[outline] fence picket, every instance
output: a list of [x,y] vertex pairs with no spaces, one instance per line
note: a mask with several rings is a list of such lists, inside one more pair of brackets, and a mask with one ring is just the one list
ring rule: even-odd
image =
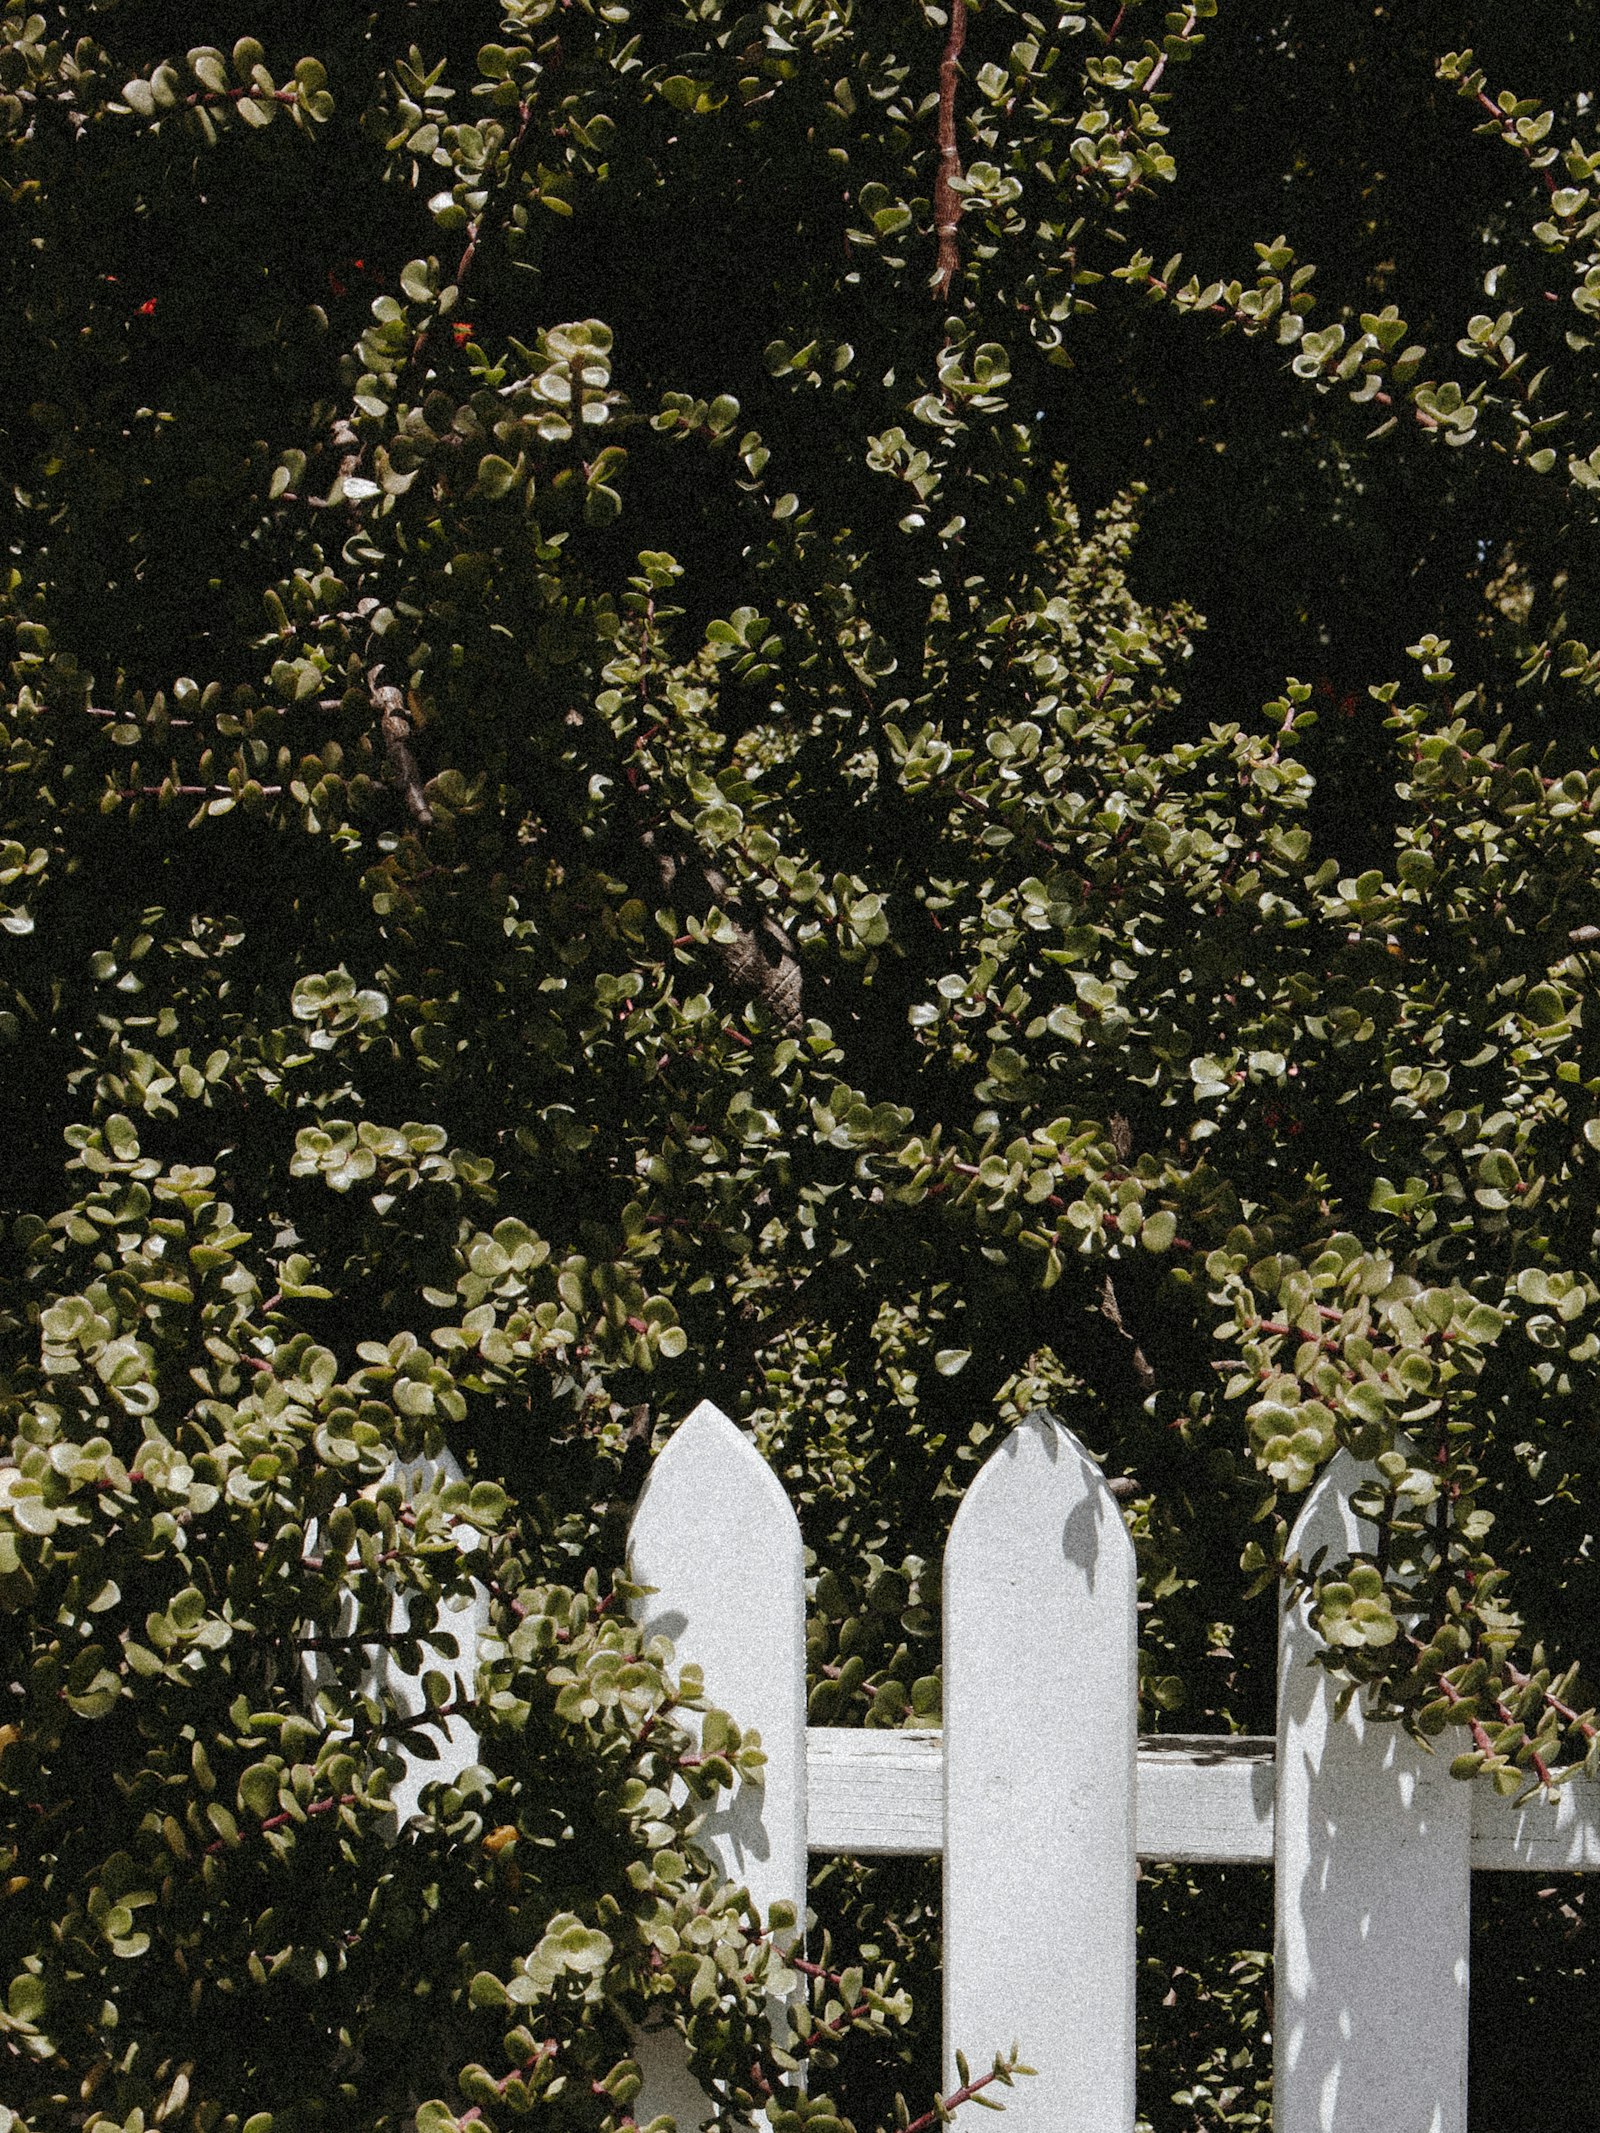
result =
[[[637,1608],[646,1631],[671,1638],[678,1664],[698,1664],[711,1702],[760,1734],[767,1761],[763,1787],[744,1785],[703,1824],[702,1841],[725,1877],[746,1887],[764,1914],[776,1900],[790,1901],[803,1921],[807,1901],[804,1564],[799,1523],[782,1485],[745,1435],[707,1400],[694,1410],[657,1457],[636,1509],[629,1540],[630,1575],[655,1590]],[[673,2111],[682,2133],[711,2114],[711,2105],[689,2078],[676,2034],[655,2032],[635,2039],[645,2086],[634,2107],[641,2125],[660,2111]]]
[[947,1547],[944,1576],[946,1807],[944,1897],[946,2079],[954,2086],[954,2050],[966,2050],[975,2076],[1015,2039],[1037,2074],[1006,2095],[1008,2133],[1128,2133],[1134,2122],[1136,1575],[1134,1552],[1123,1519],[1094,1462],[1053,1416],[1039,1411],[1015,1429],[983,1467],[958,1510]]
[[[1274,2126],[1287,2133],[1465,2133],[1472,1786],[1450,1779],[1450,1751],[1431,1756],[1395,1726],[1368,1722],[1355,1704],[1342,1720],[1333,1715],[1338,1686],[1311,1661],[1319,1643],[1303,1601],[1285,1606],[1280,1629],[1275,1860],[1277,1905]],[[1348,1506],[1358,1469],[1343,1452],[1311,1493],[1290,1543],[1306,1559],[1324,1546],[1340,1559],[1374,1538]]]
[[[878,1855],[945,1852],[945,2045],[948,2088],[959,2046],[977,2074],[1015,2039],[1039,2073],[1009,2094],[1009,2133],[1128,2133],[1133,2124],[1136,1782],[1144,1857],[1275,1863],[1278,1910],[1274,2044],[1277,2133],[1465,2133],[1470,1869],[1552,1872],[1600,1869],[1600,1783],[1581,1779],[1552,1801],[1514,1805],[1448,1776],[1449,1753],[1429,1756],[1396,1727],[1332,1713],[1338,1687],[1312,1659],[1320,1644],[1299,1601],[1280,1616],[1277,1742],[1168,1737],[1138,1749],[1134,1552],[1117,1506],[1080,1442],[1044,1411],[1027,1418],[985,1463],[956,1514],[945,1559],[945,1727],[884,1734],[804,1726],[804,1555],[793,1507],[750,1441],[711,1403],[701,1403],[662,1451],[636,1511],[628,1552],[634,1578],[654,1588],[639,1617],[702,1669],[710,1698],[763,1737],[766,1786],[741,1789],[702,1829],[717,1867],[766,1910],[780,1898],[805,1911],[807,1848]],[[715,2116],[671,2030],[635,2037],[646,2086],[634,2106],[640,2123],[665,2110],[689,2133]],[[1348,1506],[1360,1471],[1342,1454],[1309,1497],[1291,1544],[1304,1557],[1350,1554],[1373,1538]],[[432,1765],[415,1758],[395,1797],[409,1814],[422,1784],[474,1759],[476,1735],[452,1719]],[[485,1603],[481,1591],[442,1619],[462,1645],[449,1670],[470,1681]]]

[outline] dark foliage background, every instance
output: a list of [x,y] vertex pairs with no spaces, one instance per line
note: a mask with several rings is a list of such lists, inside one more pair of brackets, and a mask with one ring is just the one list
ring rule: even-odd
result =
[[[691,1956],[692,1835],[660,1789],[690,1747],[674,1685],[612,1598],[631,1502],[665,1433],[705,1393],[749,1425],[793,1493],[813,1556],[811,1712],[819,1724],[937,1722],[939,1551],[955,1501],[998,1429],[1044,1400],[1106,1461],[1140,1546],[1147,1729],[1270,1731],[1275,1608],[1293,1499],[1340,1446],[1384,1458],[1376,1585],[1324,1565],[1316,1596],[1332,1664],[1512,1789],[1593,1756],[1597,1098],[1593,1029],[1596,397],[1593,5],[1021,9],[811,0],[285,8],[170,8],[88,0],[3,14],[5,702],[2,1373],[10,1444],[0,1511],[3,2124],[262,2133],[538,2112],[601,2133],[628,2110],[628,2021],[670,2012],[729,2097],[746,2099],[762,1990],[747,1917],[718,1912],[722,1969]],[[1267,2123],[1270,1909],[1260,1877],[1157,1868],[1141,1890],[1141,2103],[1155,2129]],[[811,2100],[866,2126],[921,2112],[937,2079],[937,1887],[924,1868],[837,1865],[817,1877],[819,1922],[873,1983]],[[1510,2124],[1530,2062],[1554,2084],[1593,2059],[1593,1930],[1581,1894],[1514,1878],[1476,1892],[1474,2123]],[[475,1581],[489,1589],[490,1661],[436,1693],[482,1736],[483,1767],[397,1838],[384,1803],[415,1725],[420,1648],[389,1614],[396,1585],[423,1627]],[[450,1445],[468,1484],[393,1470]]]

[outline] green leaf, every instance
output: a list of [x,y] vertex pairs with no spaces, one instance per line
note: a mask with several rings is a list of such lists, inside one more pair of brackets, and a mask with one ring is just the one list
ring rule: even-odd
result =
[[278,1811],[280,1778],[278,1770],[266,1762],[248,1766],[238,1781],[238,1799],[241,1807],[263,1821]]
[[8,1988],[7,2005],[10,2014],[16,2021],[37,2024],[43,2021],[47,2004],[47,1991],[42,1979],[26,1971],[21,1971],[14,1975]]
[[1140,1241],[1146,1250],[1157,1253],[1169,1250],[1176,1236],[1177,1226],[1176,1216],[1170,1210],[1158,1209],[1145,1218],[1140,1230]]
[[222,52],[215,47],[198,47],[190,50],[187,56],[189,67],[202,88],[217,94],[225,94],[230,86],[227,62]]
[[494,502],[506,497],[522,478],[520,461],[515,466],[498,454],[491,452],[483,455],[478,464],[477,485],[481,494]]

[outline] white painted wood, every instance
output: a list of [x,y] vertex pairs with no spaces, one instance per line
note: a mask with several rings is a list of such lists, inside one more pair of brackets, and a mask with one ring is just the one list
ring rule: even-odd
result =
[[1137,1769],[1137,1849],[1140,1860],[1194,1863],[1272,1863],[1274,1838],[1275,1755],[1272,1741],[1244,1736],[1157,1736],[1141,1741]]
[[813,1852],[865,1856],[888,1856],[942,1853],[944,1846],[944,1754],[942,1734],[937,1729],[873,1730],[811,1727],[807,1733],[808,1789],[808,1846]]
[[[1272,1863],[1275,1743],[1269,1736],[1151,1736],[1140,1743],[1137,1770],[1136,1852],[1141,1860],[1268,1864]],[[883,1731],[813,1727],[808,1730],[808,1846],[813,1853],[870,1856],[937,1854],[944,1850],[944,1737],[936,1728]]]
[[1472,1867],[1477,1870],[1554,1872],[1571,1871],[1600,1871],[1600,1781],[1578,1778],[1564,1786],[1553,1803],[1536,1797],[1520,1808],[1496,1794],[1487,1782],[1473,1784]]
[[1006,2095],[1008,2133],[1129,2133],[1134,2121],[1134,1838],[1136,1733],[1135,1558],[1121,1515],[1092,1459],[1054,1418],[1040,1411],[1016,1428],[979,1472],[954,1520],[944,1567],[946,1818],[944,1889],[946,2080],[955,2085],[954,2050],[966,2052],[975,2075],[1014,2041],[1038,2075]]
[[[743,1784],[701,1823],[700,1839],[728,1880],[746,1887],[764,1915],[780,1899],[793,1904],[803,1924],[806,1902],[805,1604],[803,1550],[798,1521],[783,1488],[748,1438],[711,1402],[701,1402],[658,1455],[635,1512],[629,1543],[630,1575],[655,1590],[636,1607],[647,1633],[671,1639],[676,1663],[700,1666],[708,1699],[745,1729],[757,1729],[767,1759],[764,1785]],[[635,2039],[645,2085],[634,2107],[640,2122],[672,2110],[683,2133],[695,2122],[688,2099],[701,2093],[691,2083],[674,2033]],[[713,2106],[700,2095],[704,2117]]]
[[679,2133],[696,2133],[714,2122],[717,2107],[691,2073],[683,2037],[672,2027],[632,2031],[631,2054],[639,2069],[642,2085],[632,2108],[638,2124],[648,2126],[652,2120],[666,2114],[674,2120]]
[[[1280,1619],[1276,1837],[1277,1912],[1274,2125],[1277,2133],[1465,2133],[1472,1788],[1449,1777],[1449,1754],[1429,1754],[1396,1726],[1369,1723],[1355,1705],[1343,1719],[1333,1717],[1337,1685],[1309,1661],[1320,1645],[1303,1601],[1291,1600]],[[1337,1562],[1374,1538],[1348,1507],[1360,1470],[1342,1453],[1313,1490],[1290,1544],[1306,1559],[1325,1546]]]
[[[798,1526],[781,1488],[744,1436],[709,1404],[697,1410],[663,1453],[634,1523],[633,1574],[660,1589],[640,1613],[704,1671],[712,1698],[761,1732],[770,1758],[766,1787],[741,1793],[703,1832],[721,1868],[765,1906],[781,1894],[805,1911],[804,1849],[869,1856],[940,1853],[955,1829],[955,1903],[947,1864],[947,2081],[958,2044],[978,2070],[1015,2036],[1042,2074],[1009,2097],[1016,2133],[1061,2123],[1125,2133],[1132,2111],[1102,2071],[1132,1998],[1132,1935],[1115,1902],[1124,1871],[1117,1772],[1132,1737],[1131,1671],[1122,1747],[1113,1724],[1089,1722],[1090,1753],[1074,1766],[1063,1721],[1095,1692],[1089,1655],[1130,1668],[1131,1550],[1092,1461],[1047,1417],[1032,1417],[983,1470],[958,1518],[947,1561],[948,1654],[963,1650],[965,1730],[955,1753],[962,1802],[946,1802],[946,1735],[937,1729],[869,1730],[803,1727],[803,1580]],[[1285,2133],[1464,2133],[1467,1871],[1600,1871],[1600,1783],[1582,1779],[1521,1807],[1448,1778],[1449,1740],[1432,1759],[1391,1728],[1332,1719],[1327,1675],[1302,1663],[1315,1644],[1300,1612],[1283,1623],[1279,1737],[1155,1736],[1138,1743],[1134,1840],[1140,1859],[1279,1865],[1278,2127]],[[636,2035],[645,2117],[670,2111],[685,2133],[714,2116],[673,2031]],[[1344,1508],[1351,1472],[1344,1465],[1315,1492],[1294,1539],[1300,1552],[1350,1552],[1361,1532]],[[402,1822],[416,1814],[421,1787],[476,1760],[476,1733],[456,1718],[438,1723],[439,1762],[412,1757],[394,1798]],[[424,1659],[471,1685],[485,1595],[446,1615],[461,1652]],[[410,1487],[461,1475],[449,1453],[397,1470]],[[421,1712],[421,1683],[376,1660],[403,1709]]]
[[636,1509],[629,1540],[630,1575],[655,1590],[637,1608],[646,1633],[671,1639],[676,1662],[699,1665],[710,1703],[731,1713],[742,1728],[758,1730],[767,1759],[764,1786],[740,1785],[731,1802],[706,1819],[700,1837],[730,1881],[744,1884],[764,1912],[780,1898],[804,1909],[806,1889],[804,1651],[805,1607],[803,1551],[798,1521],[781,1484],[747,1437],[712,1403],[702,1401],[659,1454]]
[[[1134,1564],[1125,1528],[1092,1460],[1048,1415],[1034,1415],[990,1458],[957,1516],[946,1560],[947,1733],[804,1727],[804,1563],[797,1521],[780,1484],[729,1419],[705,1402],[663,1451],[637,1510],[629,1551],[634,1577],[657,1588],[640,1617],[704,1672],[711,1699],[760,1733],[769,1758],[765,1787],[744,1789],[702,1829],[717,1864],[764,1908],[784,1897],[805,1915],[805,1850],[866,1856],[946,1853],[946,2065],[961,2046],[978,2072],[1015,2038],[1041,2075],[1011,2093],[1012,2133],[1125,2133],[1132,2122],[1132,1851],[1147,1860],[1278,1865],[1277,2133],[1465,2133],[1468,1871],[1600,1871],[1600,1782],[1581,1779],[1517,1809],[1487,1786],[1448,1779],[1449,1739],[1432,1758],[1392,1727],[1333,1719],[1329,1677],[1306,1663],[1317,1642],[1300,1607],[1285,1612],[1280,1643],[1279,1737],[1153,1736],[1134,1746]],[[635,2037],[645,2083],[639,2117],[670,2111],[684,2133],[714,2116],[671,2031]],[[1346,1507],[1354,1469],[1341,1459],[1310,1498],[1293,1540],[1300,1553],[1349,1554],[1364,1534]],[[437,1723],[441,1760],[413,1758],[394,1798],[402,1822],[416,1813],[421,1787],[476,1760],[477,1734],[454,1718]],[[470,1688],[488,1598],[481,1592],[446,1615],[460,1655],[425,1658]],[[449,1452],[396,1470],[409,1487],[461,1475]],[[403,1708],[421,1712],[421,1683],[375,1661]]]

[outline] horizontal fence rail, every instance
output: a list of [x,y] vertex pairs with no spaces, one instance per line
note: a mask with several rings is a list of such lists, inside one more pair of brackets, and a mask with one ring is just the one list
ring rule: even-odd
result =
[[[1277,2133],[1465,2133],[1471,1873],[1600,1871],[1600,1783],[1582,1779],[1517,1806],[1486,1783],[1451,1780],[1448,1758],[1338,1702],[1302,1599],[1288,1595],[1280,1612],[1276,1737],[1137,1736],[1136,1574],[1128,1529],[1092,1457],[1052,1415],[1033,1414],[998,1445],[965,1491],[944,1558],[944,1705],[940,1729],[866,1730],[805,1726],[805,1558],[795,1509],[752,1441],[711,1403],[701,1403],[660,1452],[637,1508],[628,1545],[641,1622],[703,1671],[708,1697],[762,1736],[766,1782],[742,1785],[702,1820],[700,1842],[766,1913],[780,1899],[806,1913],[808,1854],[940,1856],[943,1874],[944,2060],[953,2089],[958,2048],[976,2064],[1016,2042],[1037,2073],[1007,2095],[1006,2133],[1132,2133],[1134,2122],[1135,1881],[1138,1860],[1273,1866],[1275,1879],[1274,2125]],[[666,2110],[690,2133],[718,2115],[691,2077],[680,2035],[667,2029],[636,2033],[640,2123]],[[1306,1498],[1290,1547],[1342,1560],[1373,1545],[1350,1506],[1360,1473],[1343,1453]],[[398,1798],[471,1760],[477,1744],[459,1723]],[[459,1671],[470,1678],[478,1608],[462,1609]]]
[[[1009,2133],[1130,2133],[1134,2123],[1135,1882],[1138,1859],[1272,1865],[1275,1884],[1274,2123],[1278,2133],[1465,2133],[1471,1871],[1600,1870],[1600,1787],[1583,1780],[1516,1808],[1486,1784],[1451,1780],[1446,1756],[1338,1701],[1302,1598],[1288,1594],[1281,1609],[1275,1738],[1137,1738],[1136,1573],[1128,1530],[1093,1458],[1053,1416],[1038,1412],[1010,1432],[975,1475],[956,1513],[943,1563],[944,1705],[940,1730],[862,1731],[804,1726],[802,1547],[796,1512],[751,1440],[708,1402],[686,1419],[658,1457],[633,1524],[634,1576],[654,1590],[639,1615],[703,1668],[708,1694],[761,1732],[770,1754],[767,1783],[707,1820],[705,1839],[720,1864],[765,1906],[781,1895],[804,1909],[807,1853],[940,1855],[943,1874],[944,2061],[953,2086],[958,2048],[975,2063],[1016,2040],[1038,2073],[1007,2096]],[[1339,1560],[1373,1545],[1349,1505],[1360,1475],[1344,1453],[1307,1497],[1290,1546]],[[640,2111],[672,2104],[694,2123],[696,2097],[675,2038],[640,2039],[647,2077]]]
[[[1136,1852],[1143,1862],[1273,1864],[1277,1743],[1269,1736],[1142,1736],[1136,1765]],[[882,1731],[810,1727],[806,1735],[808,1784],[807,1843],[811,1853],[857,1856],[937,1855],[943,1851],[945,1813],[943,1735],[937,1728]],[[1487,1786],[1472,1787],[1470,1865],[1472,1871],[1600,1872],[1600,1783],[1579,1778],[1565,1787],[1554,1805],[1536,1799],[1518,1809]]]

